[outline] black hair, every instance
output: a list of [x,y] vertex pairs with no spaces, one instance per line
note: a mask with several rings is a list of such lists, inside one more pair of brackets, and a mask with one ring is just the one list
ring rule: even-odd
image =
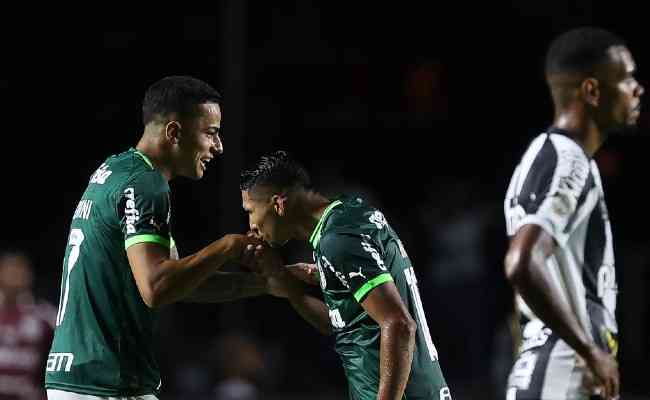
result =
[[279,189],[302,188],[308,188],[310,185],[310,178],[305,168],[285,151],[275,151],[274,153],[261,157],[253,169],[246,170],[241,173],[240,190],[248,191],[257,185],[272,186]]
[[213,88],[208,84],[198,79],[188,76],[168,76],[152,84],[148,89],[145,94],[142,106],[142,110],[143,124],[146,125],[157,118],[165,116],[171,113],[178,113],[181,115],[187,115],[193,111],[195,106],[206,103],[215,103],[219,104],[221,100],[221,95]]
[[566,32],[555,38],[549,47],[545,61],[545,74],[547,78],[557,74],[568,74],[572,73],[587,74],[593,74],[596,68],[603,62],[607,60],[608,54],[608,50],[613,46],[621,45],[625,46],[625,42],[619,37],[613,33],[603,29],[592,27],[581,27]]

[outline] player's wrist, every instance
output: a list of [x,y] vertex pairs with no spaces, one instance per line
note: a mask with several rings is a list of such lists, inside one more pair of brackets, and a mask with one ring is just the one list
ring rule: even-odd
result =
[[577,351],[585,360],[590,365],[597,361],[602,354],[602,350],[597,346],[593,343],[584,343],[582,351]]
[[236,234],[226,234],[222,239],[225,249],[224,253],[229,261],[237,260],[241,258],[245,244],[243,240],[245,236]]

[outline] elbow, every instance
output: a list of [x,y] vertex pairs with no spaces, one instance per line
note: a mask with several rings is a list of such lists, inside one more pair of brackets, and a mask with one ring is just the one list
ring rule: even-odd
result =
[[151,283],[147,283],[144,288],[140,287],[139,290],[143,301],[147,307],[153,309],[158,308],[166,304],[164,293],[160,285],[156,285]]
[[408,339],[409,341],[414,340],[417,328],[417,325],[413,318],[409,315],[402,315],[388,320],[384,327],[386,330],[391,332],[399,337],[404,339]]
[[515,287],[521,280],[525,278],[528,267],[530,263],[530,255],[517,249],[511,249],[507,253],[504,261],[505,275],[508,281]]
[[153,309],[159,307],[160,303],[160,296],[155,294],[153,291],[149,290],[140,290],[141,297],[146,306]]
[[158,308],[163,305],[160,296],[151,295],[149,296],[143,296],[143,300],[145,304],[148,308],[154,309]]
[[417,324],[414,320],[414,319],[409,316],[408,319],[406,327],[408,334],[410,338],[414,339],[416,334],[417,328]]

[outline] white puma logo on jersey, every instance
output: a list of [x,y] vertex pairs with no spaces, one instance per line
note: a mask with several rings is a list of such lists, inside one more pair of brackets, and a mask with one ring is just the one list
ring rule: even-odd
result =
[[363,268],[359,267],[359,272],[350,272],[349,274],[349,278],[351,279],[358,276],[363,278],[366,279],[367,279],[363,273],[362,274],[361,269]]

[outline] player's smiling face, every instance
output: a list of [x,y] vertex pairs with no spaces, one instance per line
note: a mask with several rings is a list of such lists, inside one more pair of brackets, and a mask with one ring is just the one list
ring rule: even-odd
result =
[[219,134],[221,123],[221,114],[219,105],[214,103],[207,103],[197,106],[197,110],[193,116],[188,118],[181,122],[180,132],[178,143],[177,175],[184,176],[193,179],[201,179],[206,171],[211,160],[217,155],[223,153],[223,145]]
[[640,115],[641,99],[644,89],[636,79],[634,75],[636,68],[635,63],[628,49],[623,46],[615,46],[609,49],[609,59],[602,67],[601,71],[602,77],[599,81],[601,103],[598,118],[603,128],[616,130],[635,126]]
[[272,247],[281,247],[291,238],[286,225],[286,220],[283,207],[278,205],[278,195],[274,195],[271,191],[264,188],[249,190],[242,191],[242,205],[249,218],[249,226],[252,231]]

